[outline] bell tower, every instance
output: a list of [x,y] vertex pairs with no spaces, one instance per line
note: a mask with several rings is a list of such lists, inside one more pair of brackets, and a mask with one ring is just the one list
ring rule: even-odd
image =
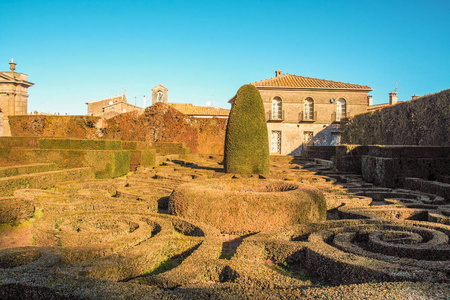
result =
[[162,85],[161,84],[152,88],[152,105],[158,102],[167,103],[167,101],[168,89]]

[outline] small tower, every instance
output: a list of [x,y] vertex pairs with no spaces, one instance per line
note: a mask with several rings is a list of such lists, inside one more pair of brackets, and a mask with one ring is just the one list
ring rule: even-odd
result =
[[152,88],[152,105],[158,102],[167,103],[168,91],[168,89],[162,85],[161,84]]

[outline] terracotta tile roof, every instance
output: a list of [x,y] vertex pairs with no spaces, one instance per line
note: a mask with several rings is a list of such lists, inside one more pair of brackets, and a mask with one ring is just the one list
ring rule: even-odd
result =
[[373,111],[382,109],[386,107],[391,106],[389,103],[384,103],[386,104],[380,104],[372,105],[368,106],[367,110],[369,111]]
[[274,87],[297,88],[313,88],[336,89],[344,89],[367,90],[373,90],[368,86],[366,86],[355,84],[339,82],[328,80],[307,77],[294,75],[288,73],[264,80],[258,81],[251,83],[257,87]]
[[104,101],[108,101],[106,102],[112,101],[113,103],[116,102],[123,101],[127,102],[126,94],[122,94],[122,95],[115,96],[98,100],[97,100],[86,102],[86,104],[91,103],[99,102]]
[[230,111],[229,109],[217,108],[215,107],[197,106],[187,103],[167,103],[184,114],[193,116],[197,115],[198,116],[228,116]]

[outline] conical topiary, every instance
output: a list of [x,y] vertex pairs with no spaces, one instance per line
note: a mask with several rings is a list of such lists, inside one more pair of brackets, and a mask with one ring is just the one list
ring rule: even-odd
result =
[[225,172],[229,173],[250,174],[267,174],[269,171],[269,153],[268,134],[263,103],[260,93],[255,86],[249,84],[243,86],[239,89],[233,102],[228,121],[226,132],[224,159],[224,164]]

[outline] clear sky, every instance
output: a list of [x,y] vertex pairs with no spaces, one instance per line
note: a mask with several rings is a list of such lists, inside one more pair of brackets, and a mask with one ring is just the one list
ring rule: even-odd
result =
[[17,64],[17,72],[26,73],[35,85],[29,89],[29,110],[51,113],[87,114],[86,102],[100,99],[127,92],[128,102],[142,106],[142,96],[147,95],[147,103],[151,102],[151,88],[159,84],[167,86],[169,102],[188,103],[205,106],[210,101],[216,106],[229,108],[228,101],[241,85],[273,77],[277,69],[292,74],[371,86],[375,104],[388,102],[388,93],[394,90],[397,80],[399,100],[409,100],[413,94],[424,95],[450,88],[450,0],[388,0],[328,1],[322,0],[292,1],[93,1],[0,0],[0,71],[9,71],[9,62],[12,56]]

